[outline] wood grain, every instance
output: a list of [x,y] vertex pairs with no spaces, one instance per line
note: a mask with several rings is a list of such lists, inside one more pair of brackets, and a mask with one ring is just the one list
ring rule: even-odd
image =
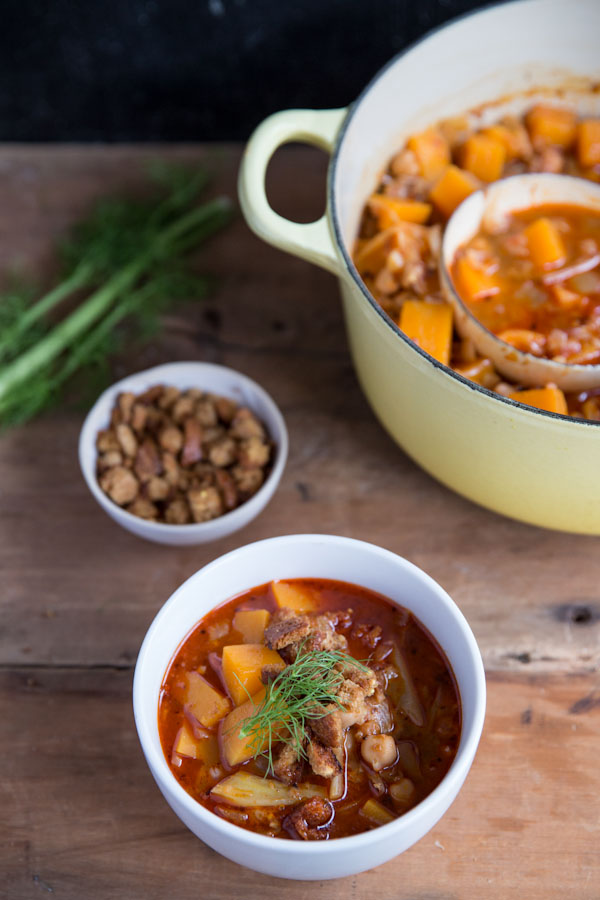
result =
[[47,668],[34,672],[16,668],[0,677],[0,734],[11,750],[3,755],[2,822],[11,824],[0,831],[0,869],[5,875],[3,898],[34,897],[44,885],[63,900],[98,897],[162,899],[172,895],[184,900],[249,897],[254,898],[307,897],[317,890],[321,900],[378,896],[382,900],[420,900],[523,897],[547,900],[568,896],[586,900],[598,900],[598,841],[600,830],[597,797],[600,778],[589,762],[596,758],[600,734],[600,697],[592,693],[597,681],[588,675],[571,678],[496,676],[490,679],[487,722],[478,756],[460,796],[445,817],[420,843],[392,862],[359,876],[316,885],[290,883],[253,873],[220,857],[191,835],[167,807],[145,766],[132,723],[130,671]]
[[[83,413],[61,412],[0,438],[0,571],[2,575],[2,615],[0,619],[0,746],[4,763],[0,779],[0,896],[16,900],[51,892],[62,898],[202,898],[301,898],[316,887],[282,882],[245,871],[212,853],[183,828],[162,800],[144,764],[133,726],[130,697],[132,669],[140,642],[156,611],[179,584],[208,560],[242,543],[277,534],[317,531],[343,534],[375,542],[408,557],[442,583],[467,615],[482,649],[489,679],[489,709],[484,738],[474,768],[456,804],[433,832],[402,857],[371,873],[317,887],[322,899],[375,897],[415,900],[520,896],[531,898],[599,898],[597,745],[600,738],[600,556],[598,539],[549,532],[507,520],[471,504],[433,481],[399,450],[376,422],[358,387],[347,350],[334,278],[259,242],[239,220],[199,255],[199,266],[216,274],[219,288],[209,301],[168,317],[161,341],[116,363],[115,377],[164,361],[201,358],[233,366],[261,382],[282,407],[291,435],[290,459],[278,493],[265,512],[243,531],[212,546],[186,549],[153,547],[117,528],[89,496],[77,466],[77,439]],[[16,263],[43,280],[53,275],[52,246],[97,197],[116,190],[142,190],[145,163],[158,156],[194,164],[209,159],[216,170],[215,190],[234,195],[239,147],[12,147],[0,148],[0,271]],[[319,214],[323,204],[324,160],[318,152],[292,146],[277,156],[270,170],[270,193],[279,210],[304,222]]]

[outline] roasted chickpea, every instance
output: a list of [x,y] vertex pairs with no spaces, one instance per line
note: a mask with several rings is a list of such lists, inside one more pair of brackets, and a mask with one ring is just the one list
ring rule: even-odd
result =
[[397,758],[397,749],[395,741],[391,735],[385,734],[380,734],[376,735],[370,735],[365,738],[361,745],[361,754],[363,759],[373,770],[377,772],[394,764]]

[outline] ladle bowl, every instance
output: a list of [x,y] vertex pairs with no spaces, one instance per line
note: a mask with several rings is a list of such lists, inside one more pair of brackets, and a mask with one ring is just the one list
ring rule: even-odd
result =
[[525,352],[502,340],[480,322],[463,301],[451,278],[451,268],[457,251],[478,233],[482,227],[489,232],[498,228],[511,214],[549,205],[565,205],[583,207],[600,216],[600,185],[582,178],[545,173],[512,176],[493,183],[471,194],[455,211],[448,222],[444,233],[440,257],[440,280],[445,297],[453,308],[455,325],[461,337],[470,339],[479,353],[492,361],[499,372],[508,379],[527,386],[541,386],[552,383],[563,390],[571,392],[600,387],[600,365],[568,364]]

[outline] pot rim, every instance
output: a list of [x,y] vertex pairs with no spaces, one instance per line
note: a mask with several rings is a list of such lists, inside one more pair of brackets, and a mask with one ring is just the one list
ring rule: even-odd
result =
[[522,7],[524,0],[495,0],[478,9],[461,14],[431,29],[396,54],[369,80],[356,99],[349,107],[336,138],[328,168],[327,187],[327,206],[336,247],[344,262],[346,271],[372,308],[397,337],[441,373],[484,397],[506,404],[519,412],[570,423],[573,427],[594,428],[600,426],[600,421],[573,417],[567,414],[556,413],[529,406],[494,392],[465,377],[432,357],[407,336],[377,302],[366,286],[344,244],[334,191],[334,184],[341,149],[347,130],[362,102],[384,74],[402,58],[438,33],[467,19],[481,16],[500,8]]

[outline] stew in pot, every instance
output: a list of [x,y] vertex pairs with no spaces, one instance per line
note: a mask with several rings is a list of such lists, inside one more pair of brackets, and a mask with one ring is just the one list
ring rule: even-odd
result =
[[[461,375],[495,392],[547,410],[600,421],[600,389],[568,394],[551,385],[521,392],[521,386],[505,382],[489,359],[479,356],[470,340],[463,340],[454,331],[452,310],[442,297],[437,268],[444,224],[459,204],[482,185],[510,175],[532,172],[563,173],[600,181],[600,118],[578,118],[573,110],[563,105],[537,104],[521,118],[507,117],[490,126],[477,128],[472,115],[445,121],[411,137],[394,157],[364,210],[354,251],[354,264],[372,295],[400,328],[426,352]],[[528,338],[532,351],[584,364],[600,361],[600,329],[596,330],[594,309],[599,305],[598,269],[588,264],[600,254],[600,240],[596,226],[591,230],[580,221],[574,230],[586,242],[581,257],[586,259],[586,278],[574,276],[560,283],[560,289],[549,291],[553,304],[558,293],[566,303],[568,292],[578,293],[579,313],[576,309],[565,327],[564,316],[548,321],[544,329],[545,342]],[[537,229],[536,245],[543,246],[549,236],[548,221],[560,231],[561,221],[572,226],[571,216],[551,210],[549,215],[536,211],[533,218],[545,220]],[[504,332],[513,330],[507,319],[497,324]]]

